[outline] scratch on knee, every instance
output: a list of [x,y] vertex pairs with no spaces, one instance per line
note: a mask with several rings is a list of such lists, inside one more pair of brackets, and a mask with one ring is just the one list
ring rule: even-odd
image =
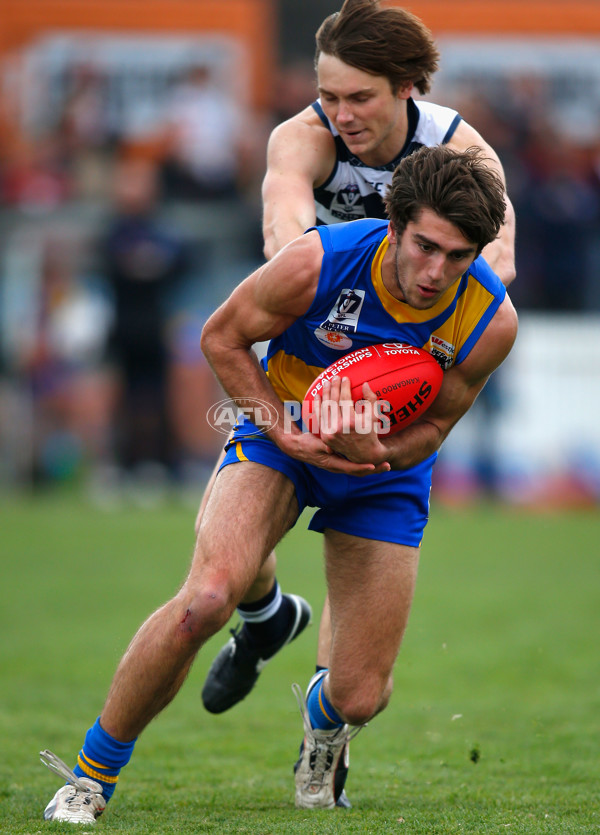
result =
[[180,623],[180,627],[185,631],[192,632],[192,627],[190,623],[188,623],[192,616],[192,611],[188,608],[183,618]]

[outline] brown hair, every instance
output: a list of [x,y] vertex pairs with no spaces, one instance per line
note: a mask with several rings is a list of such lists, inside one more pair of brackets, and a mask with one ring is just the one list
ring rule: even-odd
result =
[[397,235],[401,235],[409,222],[416,221],[424,208],[429,208],[458,227],[467,240],[477,245],[478,253],[489,243],[497,237],[504,218],[506,208],[504,185],[498,174],[489,167],[480,148],[474,147],[460,152],[443,145],[431,147],[424,147],[402,160],[396,169],[385,202],[390,222]]
[[321,53],[331,55],[351,66],[371,74],[387,77],[394,93],[406,83],[413,83],[421,94],[427,93],[431,85],[431,77],[438,68],[439,53],[429,29],[416,17],[406,10],[397,7],[381,8],[378,0],[345,0],[340,11],[329,16],[323,21],[316,34],[315,64]]

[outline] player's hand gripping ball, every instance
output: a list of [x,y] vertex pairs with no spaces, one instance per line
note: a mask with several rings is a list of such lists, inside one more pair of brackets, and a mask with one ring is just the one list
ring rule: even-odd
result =
[[[304,402],[306,413],[311,414],[311,405],[316,396],[323,396],[323,382],[337,376],[350,378],[352,400],[356,402],[364,399],[362,391],[363,382],[367,382],[377,396],[384,419],[379,430],[381,434],[392,434],[408,426],[425,412],[433,402],[439,391],[443,380],[443,369],[428,351],[402,343],[383,343],[356,350],[335,361],[315,379],[305,395]],[[309,421],[309,430],[319,433],[313,421]]]

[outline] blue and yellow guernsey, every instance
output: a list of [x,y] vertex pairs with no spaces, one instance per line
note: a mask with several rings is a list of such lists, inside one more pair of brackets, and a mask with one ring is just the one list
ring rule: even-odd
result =
[[383,258],[388,247],[387,220],[365,219],[346,223],[315,227],[321,238],[324,253],[317,291],[309,310],[280,335],[271,341],[263,363],[271,383],[282,401],[302,401],[312,381],[325,368],[345,354],[360,348],[383,342],[403,342],[429,351],[445,369],[465,361],[506,295],[505,287],[480,255],[465,274],[430,309],[417,310],[394,298],[383,285],[381,267]]

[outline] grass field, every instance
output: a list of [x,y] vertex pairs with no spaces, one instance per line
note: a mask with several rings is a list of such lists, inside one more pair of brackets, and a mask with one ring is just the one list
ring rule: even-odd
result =
[[[411,622],[396,669],[393,703],[353,742],[348,790],[354,809],[311,813],[294,809],[292,767],[303,730],[290,685],[295,680],[305,685],[313,669],[317,632],[314,626],[267,668],[253,694],[233,711],[214,718],[202,709],[199,694],[207,666],[226,633],[215,637],[205,648],[178,698],[146,731],[96,832],[130,833],[403,833],[600,833],[600,592],[600,513],[591,511],[539,514],[492,506],[455,509],[434,506],[423,548],[421,569]],[[140,621],[173,593],[185,574],[192,547],[193,510],[176,505],[151,512],[131,508],[104,513],[75,498],[51,496],[35,501],[3,501],[0,513],[2,552],[0,690],[0,833],[73,832],[73,826],[43,823],[42,811],[59,781],[38,762],[38,750],[48,747],[72,764],[86,730],[99,712],[114,667]],[[281,585],[306,596],[318,611],[324,597],[320,536],[306,532],[303,520],[279,548]]]

